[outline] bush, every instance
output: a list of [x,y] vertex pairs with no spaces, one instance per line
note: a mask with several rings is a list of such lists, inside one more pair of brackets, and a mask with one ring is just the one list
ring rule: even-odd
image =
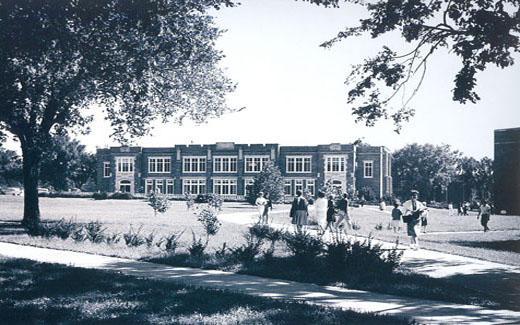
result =
[[40,236],[46,238],[56,237],[60,238],[64,240],[70,237],[77,229],[82,227],[74,223],[71,219],[67,221],[63,218],[56,222],[41,223],[39,226],[32,229],[28,229],[28,234],[31,236]]
[[130,193],[122,192],[116,192],[108,196],[109,199],[120,200],[128,200],[136,198]]
[[107,235],[105,238],[105,242],[110,245],[118,243],[121,239],[121,234],[119,233],[114,233]]
[[182,232],[178,233],[170,234],[169,236],[165,237],[159,242],[157,246],[160,247],[163,242],[164,244],[164,250],[168,252],[173,254],[179,245],[179,242],[180,238],[184,232],[183,230]]
[[215,256],[218,260],[219,259],[223,260],[227,258],[228,247],[227,246],[227,242],[224,242],[222,246],[221,247],[216,249],[215,252]]
[[247,201],[254,205],[259,193],[260,192],[269,193],[272,202],[279,202],[283,199],[284,195],[284,181],[280,171],[279,167],[271,161],[264,165],[263,169],[254,179],[253,185],[248,191]]
[[159,195],[154,192],[151,192],[148,198],[148,204],[154,211],[154,216],[157,216],[157,213],[164,213],[168,210],[170,206],[170,202],[169,202],[167,197],[162,195]]
[[71,235],[71,238],[76,242],[81,242],[86,240],[87,238],[85,231],[83,226],[80,226],[76,228]]
[[341,275],[346,272],[347,262],[347,253],[351,248],[352,244],[350,240],[345,239],[340,232],[336,232],[331,241],[325,245],[325,259],[329,270],[333,271],[333,273],[337,275]]
[[283,232],[283,239],[288,248],[293,255],[299,263],[305,264],[314,262],[317,256],[322,253],[324,244],[321,238],[313,236],[309,233],[303,230],[299,230],[293,233],[291,232]]
[[138,228],[139,229],[135,232],[131,226],[128,232],[123,234],[123,238],[125,242],[125,244],[129,247],[137,247],[142,245],[145,243],[145,239],[140,234],[142,227]]
[[220,228],[221,224],[218,219],[217,217],[217,213],[213,210],[209,209],[203,209],[199,212],[197,220],[202,224],[206,233],[207,237],[212,236],[216,234]]
[[106,228],[103,228],[103,226],[100,222],[96,221],[94,222],[89,222],[89,223],[85,225],[85,230],[87,239],[94,243],[99,243],[103,241],[104,241],[105,237],[104,231],[105,233]]
[[231,255],[234,260],[246,265],[252,263],[256,256],[260,255],[260,248],[262,243],[262,239],[256,238],[250,232],[245,234],[246,243],[236,248],[231,248]]
[[95,200],[104,200],[108,199],[108,194],[105,192],[95,192],[97,193],[93,193],[92,198]]
[[153,232],[152,231],[149,235],[144,238],[146,244],[148,248],[152,247],[154,242],[155,237],[155,233]]
[[264,253],[264,257],[269,258],[273,258],[276,242],[282,239],[283,232],[279,230],[270,227],[266,225],[255,224],[254,226],[250,227],[249,231],[251,235],[256,237],[261,240],[269,241],[270,245],[268,249]]
[[191,257],[196,258],[202,258],[204,254],[204,252],[207,246],[207,239],[206,242],[203,242],[202,238],[196,238],[195,234],[192,230],[192,244],[188,247],[188,251]]
[[383,224],[381,223],[377,223],[379,224],[376,224],[374,228],[376,229],[374,230],[381,231],[383,228]]

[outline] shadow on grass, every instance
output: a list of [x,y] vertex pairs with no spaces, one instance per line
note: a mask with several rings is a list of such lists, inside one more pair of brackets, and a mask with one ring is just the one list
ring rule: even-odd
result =
[[[13,324],[99,323],[134,324],[304,324],[405,324],[410,322],[398,318],[336,310],[299,303],[286,303],[264,298],[215,290],[207,290],[166,281],[153,281],[97,270],[72,268],[51,264],[41,264],[24,260],[0,260],[0,279],[2,286],[0,293],[0,313],[2,317],[0,323]],[[143,262],[123,262],[105,266],[112,271],[122,271],[130,275],[146,275],[152,270],[162,280],[180,276],[187,279],[196,278],[197,273],[169,267],[149,265],[148,269],[143,269]],[[216,275],[204,277],[205,281],[222,281],[224,289],[230,285],[221,277]],[[255,290],[255,284],[247,281],[239,285]]]
[[450,243],[463,246],[483,248],[501,251],[507,251],[516,253],[520,253],[520,239],[516,240],[508,240],[486,241],[451,241]]
[[5,235],[16,235],[28,233],[27,232],[25,228],[21,226],[20,222],[10,221],[6,221],[0,220],[0,236]]

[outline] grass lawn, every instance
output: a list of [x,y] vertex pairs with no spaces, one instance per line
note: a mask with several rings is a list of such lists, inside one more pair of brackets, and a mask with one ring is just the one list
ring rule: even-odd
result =
[[[144,235],[154,232],[157,237],[185,230],[177,255],[172,258],[155,246],[128,247],[122,242],[110,245],[104,244],[94,244],[87,241],[77,243],[70,239],[62,240],[55,238],[47,239],[39,237],[31,237],[5,223],[0,223],[0,240],[43,247],[71,250],[136,259],[151,260],[166,264],[198,267],[223,268],[217,263],[212,265],[212,261],[193,261],[186,257],[186,249],[191,242],[191,229],[200,237],[202,228],[194,215],[186,210],[184,202],[174,200],[172,208],[167,213],[154,217],[152,209],[143,201],[139,200],[122,201],[118,200],[107,200],[97,201],[89,199],[55,198],[41,198],[40,203],[43,220],[56,220],[73,218],[78,224],[97,220],[107,227],[107,232],[127,232],[131,224],[134,229],[141,227]],[[474,215],[466,217],[448,217],[446,210],[432,209],[429,219],[430,225],[428,229],[431,233],[423,236],[422,247],[504,262],[520,265],[518,253],[500,250],[495,247],[479,247],[487,239],[493,242],[519,239],[520,231],[511,229],[518,229],[519,217],[509,216],[493,216],[490,225],[493,229],[505,230],[486,233],[461,233],[445,232],[452,227],[454,231],[471,230],[478,230],[479,225]],[[449,301],[460,303],[471,303],[493,308],[519,309],[516,304],[505,298],[489,296],[486,292],[479,292],[456,285],[444,283],[441,279],[431,279],[416,275],[399,273],[393,280],[374,283],[345,283],[348,287],[385,293]],[[333,284],[323,280],[318,267],[313,274],[308,275],[299,273],[296,267],[290,265],[291,261],[283,258],[270,266],[261,261],[248,267],[232,265],[229,270],[268,277],[323,284]],[[353,218],[362,228],[357,232],[361,235],[371,234],[377,238],[394,242],[397,236],[401,242],[408,242],[405,232],[396,235],[385,227],[380,232],[374,229],[378,223],[387,224],[390,216],[371,207],[353,209]],[[243,236],[249,226],[223,221],[219,233],[212,239],[206,253],[213,254],[224,242],[230,247],[236,247],[245,242]],[[16,222],[21,219],[23,208],[23,198],[18,197],[0,196],[0,221]],[[226,214],[255,212],[255,208],[243,203],[225,203],[222,214]],[[272,215],[276,223],[288,223],[287,205],[277,205]]]
[[0,312],[2,324],[48,324],[67,323],[96,324],[102,323],[119,324],[347,324],[406,324],[410,321],[392,317],[323,308],[302,303],[291,303],[215,290],[209,290],[131,277],[102,271],[67,267],[59,265],[43,264],[25,260],[4,259],[0,258]]

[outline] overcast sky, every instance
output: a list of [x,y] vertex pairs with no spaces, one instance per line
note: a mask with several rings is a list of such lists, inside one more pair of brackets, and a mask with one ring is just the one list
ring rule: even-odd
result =
[[[239,143],[279,143],[283,145],[311,145],[337,142],[349,143],[360,137],[372,145],[383,145],[395,150],[411,142],[440,144],[446,143],[468,155],[478,158],[485,156],[493,157],[493,129],[520,126],[520,116],[518,112],[520,87],[520,67],[518,62],[514,67],[504,70],[493,67],[478,75],[478,92],[483,99],[476,104],[461,105],[451,101],[454,76],[460,66],[459,59],[444,52],[430,60],[425,83],[411,104],[416,110],[416,117],[405,125],[400,135],[393,132],[393,125],[389,122],[381,122],[371,128],[355,123],[346,100],[346,88],[344,81],[352,64],[360,63],[365,57],[374,55],[384,43],[395,49],[403,48],[403,43],[397,35],[390,35],[382,40],[375,40],[365,37],[347,40],[328,50],[317,45],[329,39],[345,26],[353,26],[364,13],[354,5],[339,9],[326,9],[305,3],[288,0],[244,0],[238,8],[225,8],[215,13],[217,26],[227,30],[217,45],[227,55],[222,64],[228,74],[239,86],[229,97],[231,107],[247,107],[241,112],[230,114],[201,125],[186,124],[182,127],[173,124],[159,125],[151,136],[140,139],[136,144],[143,146],[171,146],[175,144],[212,143],[219,141],[231,141]],[[91,149],[117,144],[108,138],[109,132],[106,122],[98,117],[89,136],[80,138]]]

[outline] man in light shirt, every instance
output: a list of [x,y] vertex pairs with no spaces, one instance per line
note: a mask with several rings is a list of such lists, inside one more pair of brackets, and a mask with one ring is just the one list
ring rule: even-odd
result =
[[407,233],[410,238],[411,242],[410,247],[414,250],[419,249],[418,230],[418,226],[420,219],[421,213],[427,208],[418,200],[419,192],[415,190],[411,190],[411,199],[403,203],[403,219],[407,224]]

